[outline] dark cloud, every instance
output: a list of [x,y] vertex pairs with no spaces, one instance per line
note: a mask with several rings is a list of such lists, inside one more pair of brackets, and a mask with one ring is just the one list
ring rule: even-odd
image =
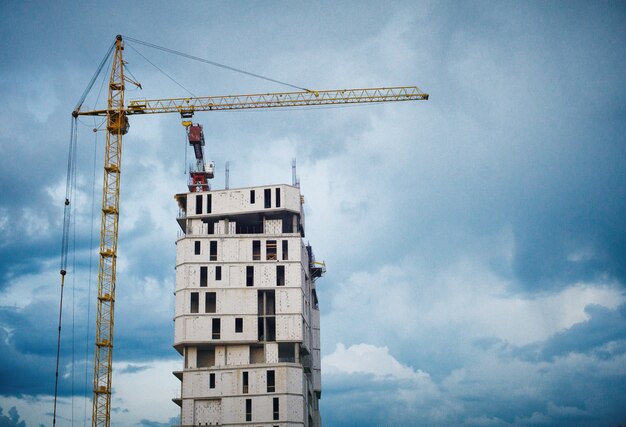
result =
[[129,365],[119,371],[119,373],[131,373],[129,374],[140,372],[142,371],[151,368],[147,365],[137,365],[129,364]]
[[[229,4],[201,4],[150,15],[151,31],[136,18],[145,15],[145,1],[126,6],[124,14],[80,4],[47,6],[24,1],[18,5],[2,3],[0,33],[16,54],[6,56],[0,65],[0,129],[0,288],[4,291],[40,273],[57,270],[63,200],[49,194],[50,186],[64,185],[71,110],[113,37],[110,22],[115,21],[119,32],[170,47],[189,39],[183,51],[316,88],[362,84],[418,84],[432,95],[427,104],[312,111],[198,116],[207,127],[211,153],[220,163],[229,158],[242,169],[257,161],[249,151],[281,138],[292,140],[303,171],[330,162],[328,181],[310,177],[311,190],[323,194],[319,204],[306,205],[312,229],[307,235],[327,246],[316,254],[335,267],[319,286],[322,308],[332,307],[336,284],[361,269],[369,272],[413,254],[434,272],[430,286],[437,288],[440,276],[462,259],[485,265],[512,286],[509,293],[542,294],[559,291],[578,282],[626,284],[626,169],[625,165],[626,101],[623,82],[626,9],[619,3],[575,2],[567,5],[508,2],[498,4],[405,2],[391,8],[367,1],[355,14],[353,5],[311,4],[251,12]],[[422,420],[424,425],[478,424],[480,417],[525,425],[537,413],[549,424],[609,425],[623,423],[622,375],[611,367],[624,356],[624,308],[587,307],[588,319],[540,343],[514,349],[499,339],[476,339],[470,349],[460,345],[469,325],[446,325],[432,338],[427,332],[410,339],[380,330],[371,318],[352,329],[326,324],[347,339],[387,345],[400,361],[422,367],[439,383],[456,370],[468,371],[477,360],[493,353],[545,369],[527,389],[500,387],[496,377],[467,379],[463,391],[443,390],[459,399],[439,418],[422,418],[397,397],[411,385],[354,376],[324,379],[323,417],[332,425],[409,425]],[[133,117],[131,132],[125,139],[120,250],[116,322],[115,360],[131,361],[128,372],[142,369],[146,360],[172,357],[175,209],[170,190],[159,187],[159,180],[178,179],[177,188],[184,189],[182,135],[177,116],[169,122]],[[25,301],[24,309],[0,308],[0,395],[52,394],[56,346],[57,290],[41,301]],[[176,64],[144,49],[140,50],[177,78],[185,70],[183,83],[200,95],[281,90],[184,63]],[[181,93],[127,48],[129,67],[147,89],[129,93],[130,97],[172,96]],[[92,123],[84,119],[79,128],[79,187],[91,195]],[[89,231],[79,227],[76,237],[78,274],[87,275]],[[76,315],[76,336],[86,335],[86,324],[93,328],[93,308],[88,319],[83,287]],[[164,227],[149,202],[159,198],[171,202],[171,228]],[[511,238],[510,247],[486,250],[501,234]],[[339,215],[348,219],[334,237],[327,229]],[[71,348],[70,324],[64,323],[62,349]],[[316,213],[330,210],[329,221],[321,225]],[[424,326],[408,320],[401,328],[418,330]],[[62,379],[61,394],[72,393],[68,380]],[[224,22],[235,23],[242,31],[228,31]],[[64,350],[62,364],[65,374],[70,358]],[[89,201],[82,204],[82,214],[89,218]],[[260,21],[273,31],[258,31]],[[74,385],[78,394],[91,386]],[[264,184],[262,174],[250,184]],[[144,418],[142,425],[162,425]],[[132,214],[141,219],[130,226]]]
[[8,412],[8,416],[3,415],[3,410],[0,406],[0,427],[26,427],[25,421],[20,421],[20,417],[16,407],[11,407]]
[[580,354],[607,360],[626,354],[626,303],[614,310],[598,305],[586,306],[585,311],[590,318],[583,322],[578,323],[563,331],[557,333],[544,342],[527,345],[513,350],[513,355],[531,361],[539,361],[554,362],[555,358],[566,357],[571,354]]

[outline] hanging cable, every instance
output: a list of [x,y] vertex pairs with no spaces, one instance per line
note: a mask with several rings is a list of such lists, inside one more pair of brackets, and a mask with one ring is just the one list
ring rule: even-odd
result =
[[[75,151],[73,165],[71,191],[71,200],[75,203],[71,203],[72,211],[70,218],[72,233],[72,242],[70,248],[72,259],[71,276],[72,280],[71,287],[71,300],[72,304],[71,315],[71,370],[70,374],[71,380],[71,426],[74,426],[74,420],[75,398],[74,394],[75,378],[75,299],[76,277],[76,229],[77,207],[76,198],[77,184],[77,171],[76,173],[77,164],[76,159],[78,155],[77,150],[78,146],[75,139],[74,149]],[[77,129],[74,136],[77,137]]]
[[129,37],[124,36],[125,41],[126,40],[169,53],[215,66],[221,68],[247,75],[275,83],[304,91],[311,92],[309,89],[260,75],[223,64],[219,63],[171,49],[153,44]]
[[92,77],[88,85],[84,91],[74,109],[75,113],[79,111],[88,94],[96,80],[98,76],[101,72],[115,47],[115,43],[114,41],[103,58],[98,67],[98,68]]
[[72,193],[72,187],[75,182],[76,142],[77,120],[73,116],[71,123],[71,130],[68,157],[66,181],[66,193],[64,203],[64,215],[62,235],[61,254],[60,266],[61,284],[59,313],[57,348],[55,380],[53,420],[53,426],[56,426],[56,415],[58,391],[59,371],[61,340],[63,295],[67,265],[69,238],[69,232],[71,216],[71,211],[70,200]]
[[[196,95],[190,91],[188,89],[178,82],[172,77],[160,68],[151,61],[140,52],[131,45],[133,44],[128,44],[129,47],[133,50],[145,60],[159,71],[169,79],[188,93],[193,97],[197,96]],[[128,68],[126,65],[126,70],[128,70]],[[137,80],[136,77],[135,80]]]
[[[97,129],[94,127],[94,142],[93,161],[92,184],[91,218],[90,225],[89,264],[88,285],[87,308],[86,320],[90,319],[92,281],[93,253],[93,239],[94,233],[96,198],[96,176],[97,154],[98,136]],[[88,399],[87,397],[89,365],[89,354],[90,342],[89,344],[90,334],[89,321],[87,321],[87,328],[85,343],[85,371],[84,394],[84,403],[83,426],[87,426],[87,405]]]

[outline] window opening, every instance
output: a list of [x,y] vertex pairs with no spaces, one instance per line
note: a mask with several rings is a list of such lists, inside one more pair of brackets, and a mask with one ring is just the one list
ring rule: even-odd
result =
[[265,189],[264,192],[264,208],[271,208],[271,189]]
[[222,279],[222,267],[220,266],[216,266],[215,269],[215,280],[217,281],[221,281]]
[[252,421],[252,399],[247,399],[245,400],[246,412],[246,421]]
[[209,194],[207,196],[207,213],[211,213],[212,209],[212,196],[213,195]]
[[269,260],[277,260],[277,241],[275,240],[268,240],[266,243],[266,259]]
[[250,190],[250,204],[255,204],[255,190]]
[[273,370],[268,370],[267,373],[267,392],[275,392],[275,371]]
[[242,333],[243,331],[243,318],[235,318],[235,332],[238,333]]
[[198,313],[199,311],[199,293],[197,292],[193,292],[191,293],[190,304],[190,313]]
[[276,328],[275,313],[275,290],[259,290],[257,296],[258,294],[258,341],[275,341]]
[[217,259],[217,241],[210,241],[210,254],[209,260],[212,261],[216,261]]
[[281,197],[280,188],[276,188],[275,190],[276,206],[276,207],[280,207],[281,205]]
[[260,240],[253,240],[252,245],[252,250],[253,260],[260,260],[261,258],[261,244]]
[[254,266],[247,266],[246,269],[246,286],[254,286]]
[[203,349],[198,347],[197,352],[197,368],[203,368],[213,366],[215,365],[215,348],[207,348]]
[[278,356],[279,362],[295,363],[295,347],[294,343],[278,343]]
[[259,315],[275,315],[275,290],[258,290],[258,305]]
[[265,350],[263,345],[250,345],[250,364],[254,364],[265,363]]
[[200,287],[207,287],[207,283],[208,269],[206,266],[202,266],[201,268],[200,266]]
[[216,293],[214,292],[207,292],[205,295],[205,313],[216,313]]
[[285,266],[283,265],[280,265],[276,266],[276,285],[279,286],[284,286],[285,284]]
[[202,200],[203,196],[201,195],[196,195],[196,199],[195,212],[197,214],[201,214],[202,212]]
[[212,321],[212,339],[220,339],[220,335],[221,323],[219,318],[213,318]]
[[215,387],[215,373],[210,373],[209,378],[209,387],[210,389],[214,389]]
[[249,385],[248,382],[248,373],[249,372],[245,371],[242,374],[242,393],[247,394]]
[[295,214],[291,214],[291,215],[288,214],[287,216],[283,218],[282,225],[282,233],[293,233],[293,226],[295,219]]
[[273,398],[273,420],[279,420],[279,398]]
[[195,241],[194,244],[194,254],[196,255],[200,255],[201,253],[201,242],[199,241]]
[[282,260],[288,260],[288,240],[283,240],[282,243]]

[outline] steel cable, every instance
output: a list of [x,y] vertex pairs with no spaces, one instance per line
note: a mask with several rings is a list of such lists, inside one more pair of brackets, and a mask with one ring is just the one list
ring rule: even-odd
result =
[[140,44],[149,47],[169,53],[211,65],[257,78],[275,83],[293,88],[310,92],[309,89],[271,78],[254,73],[216,62],[175,50],[139,40],[130,37],[124,36],[125,40]]

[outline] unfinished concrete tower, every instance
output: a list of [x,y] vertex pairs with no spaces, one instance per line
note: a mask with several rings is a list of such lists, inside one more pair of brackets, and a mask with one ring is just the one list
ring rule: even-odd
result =
[[181,406],[181,426],[213,425],[226,426],[321,426],[318,404],[321,394],[319,314],[315,280],[325,272],[324,266],[315,262],[311,247],[304,244],[304,218],[301,195],[298,186],[276,185],[212,191],[207,180],[213,177],[212,165],[205,166],[202,153],[203,137],[200,125],[191,125],[188,132],[190,143],[195,148],[197,164],[190,174],[189,192],[175,196],[179,206],[178,222],[182,231],[177,240],[175,338],[174,346],[183,357],[183,369],[174,373],[181,381],[181,394],[173,400]]

